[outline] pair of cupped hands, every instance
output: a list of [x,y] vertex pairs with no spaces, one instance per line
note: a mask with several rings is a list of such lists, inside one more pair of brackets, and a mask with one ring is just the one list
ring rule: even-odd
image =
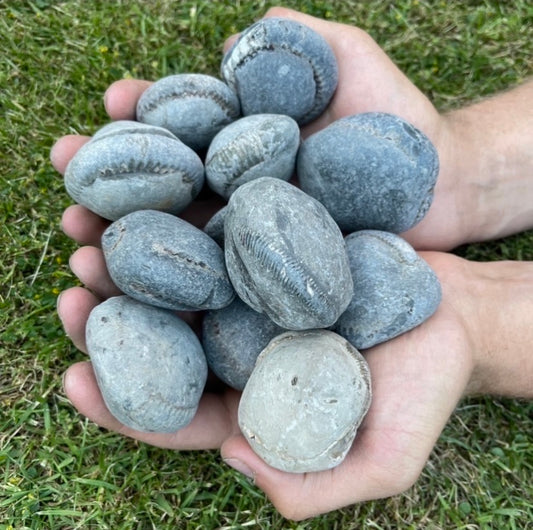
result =
[[[311,27],[328,41],[336,55],[339,67],[339,84],[333,99],[322,116],[302,130],[303,138],[344,116],[369,111],[383,111],[402,116],[427,134],[439,150],[441,169],[432,206],[421,223],[402,236],[416,248],[433,250],[420,253],[436,273],[442,283],[443,297],[437,312],[422,325],[394,339],[363,352],[372,373],[373,399],[371,407],[344,462],[332,470],[304,474],[290,474],[269,467],[251,449],[239,431],[237,416],[240,393],[231,389],[206,390],[194,419],[188,426],[173,434],[138,433],[120,424],[108,411],[99,392],[90,362],[81,362],[70,367],[64,377],[65,393],[79,412],[101,426],[155,446],[179,450],[219,449],[225,462],[254,480],[283,516],[293,519],[302,519],[358,502],[391,496],[404,491],[415,482],[442,430],[461,397],[467,393],[473,367],[469,333],[460,309],[466,262],[455,256],[437,251],[449,249],[461,242],[459,216],[454,217],[455,204],[450,192],[453,187],[447,166],[447,136],[445,120],[427,99],[392,62],[370,36],[358,28],[321,20],[285,8],[273,8],[265,16],[279,16],[296,20]],[[73,205],[64,212],[61,224],[65,234],[82,245],[71,257],[70,267],[86,288],[74,287],[63,292],[58,301],[58,312],[65,330],[77,348],[86,352],[85,327],[91,309],[108,297],[120,294],[109,277],[100,247],[100,237],[109,223],[81,206]],[[111,85],[105,93],[105,107],[112,120],[134,119],[137,100],[150,83],[138,80],[120,80]],[[58,140],[51,152],[52,165],[62,174],[76,152],[89,138],[70,134]],[[201,228],[221,203],[196,201],[182,216]],[[183,315],[189,321],[195,315]]]

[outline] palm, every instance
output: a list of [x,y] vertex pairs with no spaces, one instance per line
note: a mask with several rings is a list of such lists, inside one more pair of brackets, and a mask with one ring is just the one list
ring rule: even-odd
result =
[[[443,301],[437,312],[426,323],[399,337],[365,352],[372,373],[373,389],[373,402],[352,448],[343,464],[333,470],[308,474],[286,474],[268,467],[252,451],[238,430],[237,413],[240,393],[229,389],[216,393],[205,392],[196,416],[190,425],[174,434],[151,434],[134,431],[121,425],[107,410],[98,389],[90,363],[79,363],[70,368],[65,383],[67,395],[80,412],[102,426],[150,444],[173,449],[200,449],[221,448],[222,457],[252,462],[257,484],[265,490],[279,510],[295,517],[312,515],[358,501],[391,495],[402,491],[416,480],[436,440],[467,385],[471,372],[468,338],[450,302],[454,294],[443,284]],[[59,310],[66,318],[65,327],[75,343],[84,350],[83,330],[89,311],[99,300],[86,289],[75,288],[63,293]],[[453,256],[428,252],[424,257],[441,277],[453,276],[462,260]],[[334,482],[335,488],[326,487]]]
[[[222,456],[253,462],[256,483],[263,488],[280,511],[294,518],[306,517],[359,501],[389,496],[400,492],[412,485],[420,473],[435,442],[466,387],[471,374],[471,359],[468,349],[469,342],[461,323],[449,302],[445,290],[445,297],[437,313],[421,326],[393,340],[365,351],[372,375],[373,399],[371,407],[362,425],[351,450],[341,465],[329,471],[300,475],[285,474],[269,468],[254,455],[242,437],[232,437],[222,447]],[[437,253],[424,255],[439,274],[446,274],[460,262],[457,258]]]

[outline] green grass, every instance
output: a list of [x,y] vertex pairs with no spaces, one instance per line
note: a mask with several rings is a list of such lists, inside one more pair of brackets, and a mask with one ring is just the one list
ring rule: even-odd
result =
[[[419,481],[407,493],[382,501],[364,503],[298,524],[283,520],[259,491],[220,462],[217,452],[179,453],[152,448],[104,431],[80,417],[61,394],[61,373],[75,360],[84,358],[64,335],[54,310],[58,292],[76,283],[66,264],[75,245],[62,235],[59,226],[62,209],[70,203],[61,180],[47,161],[52,142],[64,133],[91,133],[107,121],[100,98],[111,81],[128,76],[156,79],[174,72],[191,71],[217,74],[224,39],[260,16],[271,3],[234,0],[202,1],[85,2],[36,0],[0,2],[0,249],[0,529],[91,528],[108,529],[287,528],[315,529],[396,528],[531,528],[533,519],[533,440],[530,433],[533,405],[514,400],[470,399],[462,403],[444,431]],[[518,82],[531,74],[533,9],[526,0],[510,2],[489,1],[433,2],[417,0],[328,2],[312,0],[285,4],[318,16],[356,24],[369,31],[409,76],[442,109],[450,109]],[[502,240],[460,248],[459,252],[473,260],[533,259],[532,231]]]

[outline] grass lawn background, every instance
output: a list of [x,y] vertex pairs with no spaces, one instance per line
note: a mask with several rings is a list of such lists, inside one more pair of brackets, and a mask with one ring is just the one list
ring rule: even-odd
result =
[[[91,134],[107,121],[101,98],[108,84],[125,76],[155,79],[177,72],[199,72],[218,75],[223,40],[259,18],[271,4],[257,0],[104,2],[0,1],[0,450],[0,530],[32,528],[167,529],[264,528],[338,529],[443,528],[533,528],[533,405],[516,400],[472,399],[462,401],[439,440],[419,481],[402,496],[357,505],[301,523],[291,523],[279,516],[259,490],[220,462],[218,452],[182,453],[156,449],[99,429],[76,413],[61,391],[61,375],[69,364],[84,357],[65,337],[54,309],[58,292],[77,283],[67,267],[69,256],[76,246],[62,234],[59,225],[62,210],[71,202],[47,158],[54,140],[66,133]],[[358,1],[326,2],[316,0],[284,3],[313,15],[357,25],[368,31],[439,109],[450,109],[518,83],[532,73],[533,41],[533,8],[529,1]],[[456,252],[475,260],[533,259],[533,232],[528,232],[498,241],[463,247]]]

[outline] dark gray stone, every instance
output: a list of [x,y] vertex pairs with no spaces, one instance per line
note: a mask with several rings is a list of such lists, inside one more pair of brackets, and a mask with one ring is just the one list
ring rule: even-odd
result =
[[228,200],[238,186],[259,177],[268,176],[288,181],[294,174],[297,151],[300,143],[300,131],[297,123],[288,116],[276,114],[258,114],[239,119],[221,130],[210,144],[205,161],[206,178],[209,187]]
[[213,310],[206,312],[202,326],[202,341],[208,365],[219,378],[228,385],[238,390],[243,390],[247,381],[251,374],[258,356],[272,339],[286,330],[278,326],[265,315],[255,311],[237,297],[230,305],[220,310]]
[[328,327],[334,323],[350,302],[353,292],[353,287],[342,234],[332,218],[321,204],[294,186],[284,181],[268,177],[263,177],[240,186],[230,198],[225,219],[225,257],[229,276],[239,297],[257,311],[266,314],[279,326],[288,329],[306,329]]
[[371,398],[371,382],[369,369],[365,360],[355,348],[339,335],[325,330],[313,330],[301,332],[288,332],[275,338],[260,355],[241,397],[238,414],[239,426],[254,451],[268,464],[283,471],[299,473],[319,471],[331,468],[341,463],[350,449],[358,428],[370,406]]
[[204,167],[198,155],[165,129],[127,121],[119,121],[108,125],[99,130],[89,142],[80,148],[66,168],[64,180],[67,192],[77,202],[106,219],[115,220],[136,210],[153,209],[178,214],[197,196],[204,183]]
[[203,229],[206,234],[210,237],[223,249],[224,247],[224,226],[225,218],[227,211],[227,206],[224,206],[213,215],[206,224]]
[[222,62],[221,71],[223,78],[238,94],[243,115],[266,113],[283,114],[293,117],[299,124],[307,123],[318,117],[327,106],[336,88],[338,77],[338,70],[335,55],[323,37],[310,28],[295,21],[281,18],[264,18],[243,31],[238,39],[225,55]]
[[140,431],[170,433],[185,427],[195,415],[207,376],[207,366],[204,354],[198,338],[185,322],[171,312],[141,303],[126,296],[112,297],[91,310],[86,329],[86,341],[99,388],[106,404],[113,416],[126,426]]
[[150,210],[145,210],[132,213],[114,222],[107,228],[102,237],[102,248],[109,273],[114,282],[123,292],[140,301],[167,309],[184,310],[217,309],[230,304],[235,294],[226,271],[223,251],[207,234],[180,218],[161,212]]
[[141,96],[137,105],[137,119],[141,122],[163,127],[169,130],[188,146],[197,151],[207,148],[213,137],[224,127],[239,117],[240,113],[240,105],[236,94],[223,81],[208,75],[193,73],[183,73],[162,78],[149,87]]
[[350,232],[365,229],[373,229],[399,233],[407,230],[421,221],[431,204],[439,167],[437,151],[427,137],[420,131],[399,117],[384,113],[375,112],[355,115],[341,119],[306,139],[300,148],[297,164],[297,174],[302,189],[323,203],[344,232]]
[[365,349],[393,338],[421,324],[435,312],[441,300],[440,282],[430,267],[405,240],[395,234],[371,230],[366,230],[351,234],[345,239],[354,285],[354,296],[349,306],[336,323],[333,329],[352,343],[356,348]]

